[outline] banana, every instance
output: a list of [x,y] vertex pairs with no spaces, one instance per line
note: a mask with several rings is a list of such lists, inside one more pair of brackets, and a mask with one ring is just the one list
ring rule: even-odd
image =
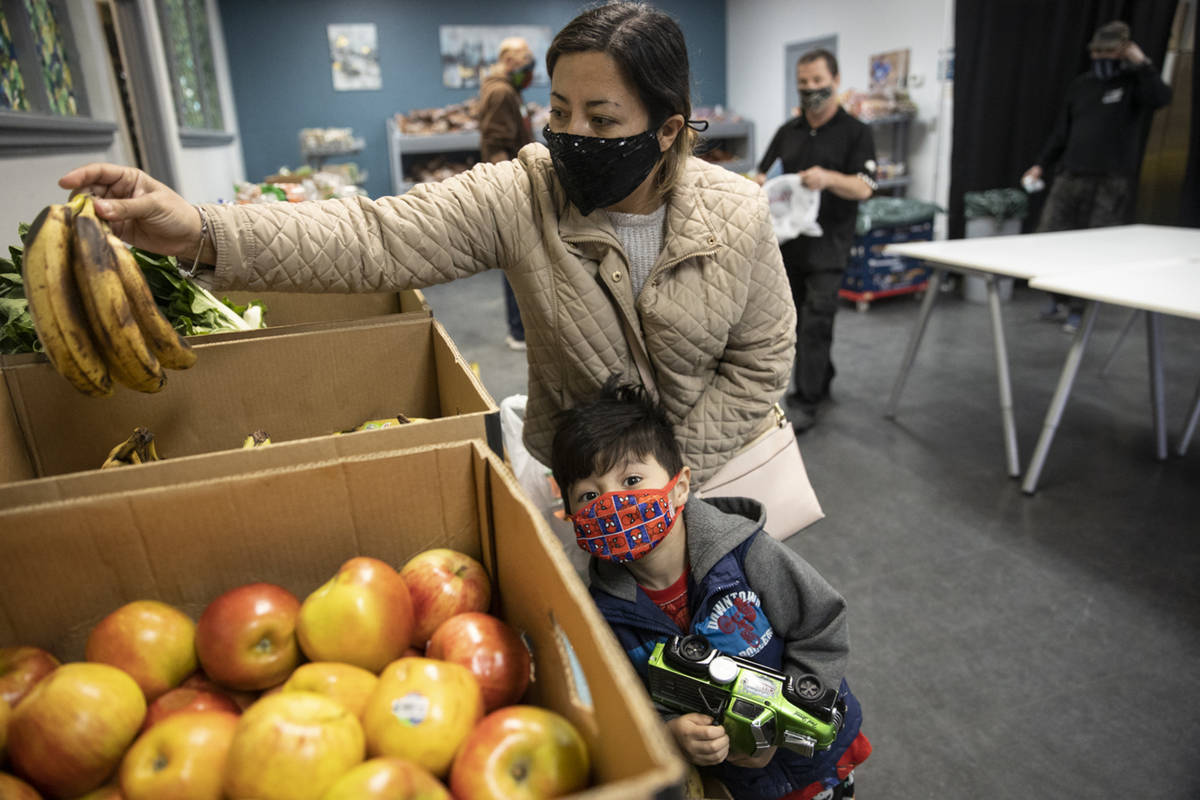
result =
[[197,357],[195,351],[183,340],[160,311],[142,272],[129,248],[114,234],[108,233],[109,246],[114,254],[117,269],[134,318],[145,337],[146,344],[163,367],[174,369],[187,369],[195,364]]
[[91,328],[106,362],[116,379],[137,391],[156,392],[164,387],[166,379],[158,359],[149,349],[141,330],[134,318],[116,263],[116,257],[103,224],[95,215],[92,198],[87,196],[80,211],[74,215],[72,222],[75,250],[72,264]]
[[271,444],[270,436],[264,431],[260,429],[255,431],[244,439],[242,449],[251,449]]
[[144,427],[138,426],[130,436],[112,449],[100,469],[105,469],[123,465],[147,463],[160,460],[155,447],[154,434]]
[[71,222],[73,208],[67,205],[50,205],[41,212],[27,233],[23,263],[24,282],[30,310],[38,337],[51,364],[80,392],[95,397],[111,396],[113,389],[111,374],[91,333],[72,269],[73,256]]

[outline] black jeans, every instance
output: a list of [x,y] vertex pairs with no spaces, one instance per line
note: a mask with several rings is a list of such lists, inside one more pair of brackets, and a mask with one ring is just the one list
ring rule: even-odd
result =
[[836,372],[831,357],[834,319],[838,306],[838,292],[842,283],[844,268],[832,269],[813,268],[807,257],[811,241],[803,237],[782,244],[781,248],[797,314],[797,340],[794,373],[795,390],[793,397],[803,409],[811,411],[822,401],[828,397],[830,384]]
[[524,341],[525,335],[523,324],[515,296],[506,276],[502,274],[506,312],[508,335],[516,341]]
[[[1038,233],[1106,227],[1123,224],[1129,194],[1130,182],[1127,177],[1108,175],[1086,175],[1063,172],[1056,177],[1047,197],[1037,229]],[[1072,313],[1079,314],[1083,311],[1084,301],[1064,295],[1052,294],[1056,303],[1067,303]]]

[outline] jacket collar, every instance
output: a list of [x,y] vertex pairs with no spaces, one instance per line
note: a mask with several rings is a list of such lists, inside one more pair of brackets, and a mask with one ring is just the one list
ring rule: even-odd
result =
[[[715,498],[707,500],[692,496],[684,506],[683,515],[688,538],[687,547],[692,579],[698,584],[723,557],[761,529],[765,518],[765,510],[759,502],[746,498]],[[592,557],[589,562],[589,585],[627,602],[637,602],[638,586],[631,573],[623,565]]]

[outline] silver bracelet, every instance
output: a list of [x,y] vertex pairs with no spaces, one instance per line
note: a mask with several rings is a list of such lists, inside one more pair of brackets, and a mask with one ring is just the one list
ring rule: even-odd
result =
[[186,271],[181,270],[186,277],[190,278],[194,278],[198,267],[200,256],[202,252],[205,241],[210,237],[210,229],[208,217],[204,209],[200,206],[195,206],[201,218],[202,223],[199,243],[196,255],[190,269]]

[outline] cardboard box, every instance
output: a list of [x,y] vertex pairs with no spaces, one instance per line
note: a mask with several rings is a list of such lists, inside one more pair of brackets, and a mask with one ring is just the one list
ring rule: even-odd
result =
[[0,372],[5,390],[0,409],[0,482],[5,483],[98,469],[111,449],[140,425],[152,431],[164,462],[105,471],[89,480],[99,491],[110,478],[101,477],[128,469],[142,471],[137,480],[154,482],[157,469],[188,456],[240,448],[246,435],[263,428],[278,443],[331,434],[373,419],[401,414],[431,419],[395,429],[393,447],[482,437],[500,451],[498,408],[437,322],[430,317],[396,316],[264,330],[252,338],[217,336],[194,344],[200,358],[191,370],[170,372],[165,390],[148,395],[119,387],[111,398],[93,399],[74,391],[42,356],[26,355],[0,358]]
[[[153,598],[175,605],[195,617],[220,592],[255,580],[278,583],[302,598],[330,577],[348,557],[367,554],[399,566],[419,550],[451,546],[484,562],[497,588],[497,612],[527,636],[534,654],[535,676],[526,699],[568,716],[586,738],[592,758],[594,788],[578,796],[601,800],[680,797],[685,769],[631,665],[566,559],[560,545],[497,456],[475,441],[414,449],[380,451],[313,461],[278,469],[0,511],[0,646],[31,644],[49,649],[64,659],[80,659],[89,629],[110,611],[134,599]],[[315,457],[331,445],[327,439],[298,445]]]
[[362,294],[327,294],[237,291],[215,293],[220,299],[228,298],[238,305],[245,305],[252,301],[260,301],[266,306],[266,322],[270,328],[294,324],[359,319],[394,314],[414,314],[431,317],[433,313],[420,290],[404,290],[399,292],[389,292]]

